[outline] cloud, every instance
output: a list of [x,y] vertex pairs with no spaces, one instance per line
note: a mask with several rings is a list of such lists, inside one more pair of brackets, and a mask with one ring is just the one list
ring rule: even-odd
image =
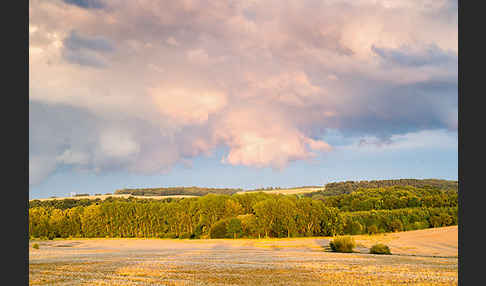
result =
[[441,65],[449,63],[457,63],[458,58],[456,53],[450,52],[446,52],[439,48],[435,45],[431,45],[423,49],[417,51],[409,47],[403,46],[397,49],[382,48],[376,47],[373,44],[372,48],[373,52],[378,55],[386,61],[390,62],[390,63],[399,65],[406,66],[418,67],[428,65]]
[[206,122],[211,114],[218,112],[220,110],[226,105],[227,101],[225,94],[221,92],[209,90],[193,90],[185,88],[174,88],[168,87],[166,88],[159,87],[155,88],[149,88],[148,92],[151,96],[155,104],[162,114],[170,116],[176,121],[181,124],[200,124]]
[[106,62],[102,54],[115,51],[112,45],[106,38],[98,36],[92,37],[79,35],[77,31],[73,30],[63,41],[64,51],[64,58],[69,62],[92,67],[102,68],[107,66]]
[[98,36],[90,37],[81,35],[76,31],[74,29],[64,41],[64,44],[67,49],[73,50],[77,50],[86,49],[101,52],[110,52],[114,50],[112,44],[106,39],[102,37]]
[[[260,1],[110,1],[109,8],[102,1],[65,1],[70,7],[55,1],[31,0],[29,10],[29,91],[30,107],[29,148],[33,171],[45,160],[50,168],[32,173],[37,183],[62,166],[105,172],[116,170],[144,173],[169,172],[176,163],[188,164],[193,158],[210,155],[216,150],[225,150],[224,162],[230,164],[281,169],[298,160],[308,160],[329,152],[358,138],[363,139],[363,147],[373,138],[383,142],[428,130],[447,130],[457,133],[457,7],[452,1],[367,1],[320,1],[312,0],[290,1],[287,6],[276,0]],[[347,139],[328,137],[335,129]]]
[[66,50],[64,54],[64,58],[69,62],[77,64],[84,66],[89,66],[99,68],[103,68],[107,66],[105,62],[100,58],[95,55],[83,53],[84,52],[74,52],[70,50]]
[[42,182],[49,175],[55,170],[56,166],[56,161],[54,158],[47,156],[29,156],[29,185],[36,185]]
[[444,149],[457,149],[457,139],[458,141],[457,133],[442,129],[440,130],[423,130],[416,132],[412,132],[394,135],[385,140],[376,137],[370,136],[355,138],[351,144],[336,147],[340,150],[353,150],[361,152],[381,152],[379,153],[394,151],[400,151],[426,149],[431,149],[435,150]]
[[62,1],[68,4],[77,6],[81,8],[92,9],[101,9],[105,7],[105,5],[102,1],[98,0],[64,0]]
[[329,151],[332,148],[325,142],[310,138],[294,127],[285,119],[283,115],[264,108],[260,109],[252,108],[254,109],[237,108],[229,112],[221,121],[217,126],[214,135],[218,141],[219,140],[230,147],[230,151],[223,161],[231,164],[261,167],[270,166],[274,168],[279,169],[286,167],[288,163],[296,160],[309,159],[316,155],[311,150]]
[[62,154],[56,157],[56,162],[61,163],[59,164],[74,165],[84,165],[88,163],[89,158],[87,154],[81,152],[73,151],[70,149],[66,149]]
[[180,45],[180,43],[173,37],[169,37],[168,39],[167,37],[166,43],[170,44],[168,45],[176,46],[176,47]]
[[102,152],[108,156],[115,157],[128,157],[136,154],[140,151],[140,147],[138,143],[128,134],[122,131],[116,131],[110,130],[110,131],[102,133],[100,137],[100,147]]

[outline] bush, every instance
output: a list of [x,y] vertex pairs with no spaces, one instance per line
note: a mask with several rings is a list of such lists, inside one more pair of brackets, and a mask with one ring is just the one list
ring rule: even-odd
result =
[[173,238],[171,239],[177,238],[177,235],[173,232],[167,232],[169,233],[166,233],[162,236],[165,238]]
[[355,221],[350,221],[352,222],[347,223],[344,230],[345,232],[345,233],[354,235],[359,234],[361,234],[363,231],[363,227],[360,223]]
[[226,221],[224,220],[220,220],[213,225],[210,230],[210,237],[213,238],[226,238],[227,236],[227,228]]
[[228,222],[226,226],[226,237],[230,237],[234,238],[241,237],[242,231],[242,227],[241,220],[237,218],[231,218]]
[[192,234],[189,232],[185,232],[180,235],[179,236],[180,239],[190,239]]
[[35,243],[31,246],[35,249],[39,249],[39,245],[36,243]]
[[395,232],[403,230],[403,226],[402,222],[398,219],[394,219],[390,224],[389,226],[391,231]]
[[453,221],[453,217],[445,213],[442,213],[438,215],[434,215],[429,218],[430,224],[431,225],[434,227],[441,227],[450,225]]
[[418,222],[414,222],[413,225],[414,229],[425,229],[430,227],[429,223],[427,222],[429,221],[416,221]]
[[369,234],[375,234],[379,232],[378,227],[375,225],[370,225],[367,229]]
[[370,254],[391,254],[389,247],[386,245],[380,243],[373,245],[370,249]]
[[353,248],[356,247],[355,239],[349,236],[344,236],[342,237],[337,237],[330,242],[330,246],[333,251],[336,252],[340,252],[349,253],[353,252]]

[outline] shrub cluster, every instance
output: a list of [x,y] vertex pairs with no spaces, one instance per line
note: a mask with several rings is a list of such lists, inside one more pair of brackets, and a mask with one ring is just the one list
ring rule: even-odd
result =
[[343,236],[341,237],[337,237],[330,242],[329,244],[332,250],[332,251],[336,252],[351,253],[356,246],[355,239],[349,236]]
[[380,243],[373,245],[370,249],[370,254],[391,254],[390,250],[388,246]]

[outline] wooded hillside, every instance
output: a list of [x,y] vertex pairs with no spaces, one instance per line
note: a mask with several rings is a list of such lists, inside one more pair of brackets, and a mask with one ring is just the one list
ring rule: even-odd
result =
[[53,238],[58,237],[148,237],[192,238],[283,237],[308,236],[332,236],[340,234],[357,234],[419,229],[457,224],[457,191],[451,190],[446,183],[434,187],[394,186],[366,189],[360,188],[349,194],[323,196],[319,194],[313,196],[272,194],[261,192],[228,195],[224,194],[208,194],[200,197],[186,198],[169,198],[161,200],[130,198],[110,198],[103,200],[84,200],[30,201],[29,206],[29,232],[31,237]]

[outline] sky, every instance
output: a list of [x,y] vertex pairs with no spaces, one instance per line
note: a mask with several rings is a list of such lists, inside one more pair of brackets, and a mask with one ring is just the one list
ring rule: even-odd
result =
[[185,186],[252,188],[320,185],[333,181],[413,178],[435,178],[457,180],[458,164],[458,15],[457,0],[288,0],[207,1],[29,0],[29,198],[67,195],[71,192],[84,193],[110,193],[122,188]]

